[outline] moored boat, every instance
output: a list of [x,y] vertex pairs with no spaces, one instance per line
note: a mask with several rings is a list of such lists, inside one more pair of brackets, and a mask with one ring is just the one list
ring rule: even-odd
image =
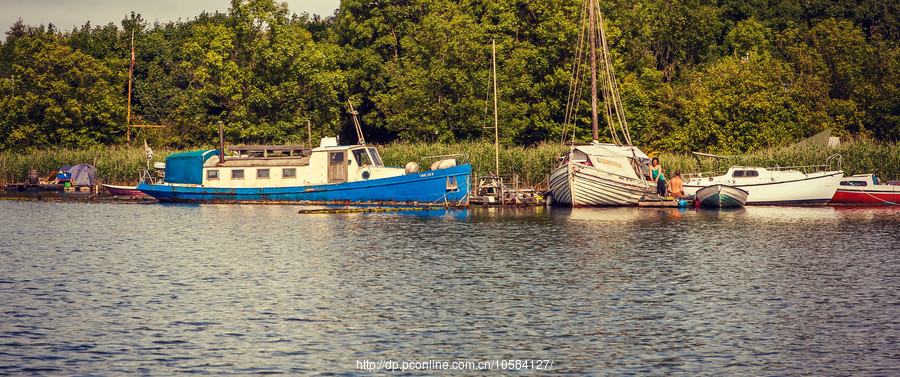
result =
[[[808,173],[802,172],[793,168],[769,168],[745,166],[732,166],[725,174],[714,176],[697,175],[692,177],[683,185],[687,195],[695,194],[702,188],[719,184],[731,186],[742,189],[748,192],[746,204],[773,204],[777,205],[792,204],[827,204],[834,195],[843,174],[842,170],[819,170]],[[808,168],[824,168],[824,166]]]
[[146,194],[139,190],[138,190],[136,186],[126,186],[116,185],[105,184],[101,185],[113,196],[125,196],[129,197],[140,196],[146,196]]
[[859,174],[848,177],[844,177],[841,181],[830,203],[841,204],[897,204],[900,199],[900,182],[894,181],[890,181],[886,183],[881,182],[874,174]]
[[[648,182],[650,158],[631,143],[624,111],[613,71],[612,59],[609,51],[601,14],[596,1],[592,1],[583,8],[587,13],[584,28],[588,41],[581,41],[580,46],[586,43],[589,47],[589,58],[591,87],[591,117],[592,143],[588,145],[573,145],[560,166],[552,172],[549,179],[550,195],[548,202],[556,206],[579,207],[608,206],[636,206],[640,199],[655,193]],[[606,111],[605,116],[614,143],[599,143],[598,86],[602,87]],[[579,91],[574,84],[570,99],[577,99]]]
[[562,165],[553,171],[550,176],[550,190],[553,205],[577,207],[608,206],[622,206],[637,205],[640,198],[654,194],[648,183],[634,166],[638,164],[646,164],[650,159],[636,147],[607,144],[594,144],[596,145],[575,146],[565,158]]
[[715,184],[698,189],[695,194],[695,200],[700,207],[709,208],[718,208],[741,207],[746,203],[749,193],[745,190],[737,187],[721,184]]
[[417,167],[401,168],[384,166],[380,156],[374,147],[362,145],[337,145],[335,138],[325,138],[319,148],[258,146],[254,147],[230,147],[239,156],[225,157],[221,150],[204,150],[174,154],[167,157],[165,177],[161,183],[141,183],[136,187],[143,192],[163,202],[225,202],[248,203],[300,202],[367,202],[463,204],[467,201],[472,167],[468,164],[457,164],[456,156],[445,156],[428,171],[418,172]]

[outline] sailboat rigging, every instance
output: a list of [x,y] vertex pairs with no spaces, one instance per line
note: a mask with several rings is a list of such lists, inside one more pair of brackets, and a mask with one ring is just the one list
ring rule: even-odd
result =
[[[574,121],[581,90],[579,85],[580,69],[582,62],[583,47],[586,41],[589,48],[592,141],[591,145],[577,145],[573,142],[571,149],[559,167],[550,174],[550,200],[554,205],[575,207],[636,205],[641,197],[653,192],[647,182],[649,157],[632,145],[615,77],[598,0],[589,0],[582,8],[582,18],[583,26],[578,43],[569,102],[566,113],[566,125],[571,119],[573,124],[573,141],[575,132]],[[599,143],[599,118],[598,91],[603,93],[605,116],[613,143]]]

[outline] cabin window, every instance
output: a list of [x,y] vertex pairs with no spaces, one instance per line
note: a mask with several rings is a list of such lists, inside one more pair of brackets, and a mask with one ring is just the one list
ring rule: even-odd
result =
[[858,186],[863,187],[867,186],[867,182],[865,181],[841,181],[840,184],[842,186]]
[[737,170],[733,172],[733,177],[758,177],[759,175],[758,171],[752,170]]
[[284,168],[283,171],[283,178],[296,178],[296,168]]
[[210,180],[217,180],[219,179],[218,170],[207,170],[207,179]]
[[742,170],[738,170],[733,172],[733,177],[743,177],[744,175],[744,171]]
[[268,179],[270,170],[268,169],[257,169],[257,178],[260,179]]
[[746,171],[745,176],[746,177],[758,177],[759,175],[758,171],[754,170],[749,170],[751,171]]
[[379,166],[383,166],[383,162],[380,158],[380,156],[375,148],[368,148],[369,154],[371,157],[374,165]]
[[242,180],[244,177],[244,173],[243,169],[234,169],[236,170],[232,170],[232,174],[231,178],[234,180]]
[[365,149],[357,149],[352,151],[357,163],[360,167],[368,165],[372,165],[372,162],[367,154]]

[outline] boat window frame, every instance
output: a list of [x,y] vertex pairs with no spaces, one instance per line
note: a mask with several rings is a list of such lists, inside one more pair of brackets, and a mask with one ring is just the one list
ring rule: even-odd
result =
[[[358,167],[369,166],[375,165],[372,162],[372,158],[368,155],[367,148],[357,148],[351,150],[353,157],[356,161]],[[365,164],[364,162],[365,159]]]
[[[283,168],[282,171],[282,178],[292,179],[297,177],[296,170],[296,168]],[[291,174],[287,174],[290,170]]]
[[211,169],[207,170],[207,180],[219,180],[219,178],[218,169]]
[[751,170],[753,169],[749,170],[735,170],[732,175],[733,178],[758,178],[760,173],[756,170]]
[[234,180],[243,180],[244,178],[244,170],[242,169],[232,169],[231,172],[231,179]]
[[853,180],[855,181],[842,181],[838,184],[841,186],[863,187],[867,187],[868,183],[868,182],[864,180],[860,181]]
[[[257,168],[256,171],[257,175],[256,178],[259,179],[269,179],[271,175],[270,173],[270,169],[268,168]],[[265,176],[262,175],[263,171],[265,174]]]
[[376,149],[372,147],[368,147],[370,148],[365,148],[367,149],[371,159],[374,163],[373,165],[376,166],[384,166],[381,158],[377,150],[378,149]]

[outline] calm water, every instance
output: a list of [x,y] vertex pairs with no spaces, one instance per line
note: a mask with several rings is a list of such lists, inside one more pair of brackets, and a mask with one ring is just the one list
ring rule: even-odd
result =
[[[0,211],[0,374],[22,375],[329,374],[358,375],[377,362],[474,362],[523,359],[525,365],[550,367],[543,375],[891,375],[900,369],[900,208],[754,207],[725,212],[666,209],[506,209],[322,215],[300,215],[296,206],[123,204],[117,203],[30,202],[3,200]],[[416,371],[407,373],[469,375],[499,372],[469,371]]]

